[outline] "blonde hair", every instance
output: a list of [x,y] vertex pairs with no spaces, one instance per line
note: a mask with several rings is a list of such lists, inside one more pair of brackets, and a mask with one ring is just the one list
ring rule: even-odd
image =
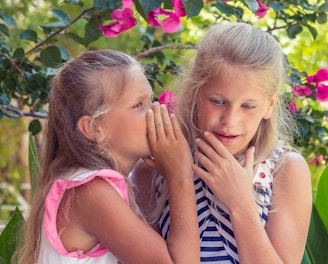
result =
[[[255,166],[264,159],[269,157],[277,144],[278,140],[280,140],[287,144],[292,142],[296,129],[296,125],[289,112],[281,92],[282,87],[287,83],[287,61],[279,44],[272,35],[249,24],[243,23],[229,23],[227,24],[217,24],[209,28],[198,46],[196,56],[190,67],[181,73],[178,81],[179,87],[176,88],[178,95],[178,102],[176,112],[181,124],[184,133],[193,153],[197,148],[194,140],[200,136],[201,132],[198,125],[198,117],[197,106],[199,94],[201,90],[209,81],[215,77],[219,78],[228,74],[230,78],[240,70],[244,70],[250,72],[258,73],[258,81],[260,85],[270,98],[278,93],[279,95],[274,106],[271,118],[266,120],[262,120],[254,136],[249,143],[249,146],[255,146]],[[161,190],[162,195],[156,208],[149,218],[151,222],[156,222],[161,212],[166,200],[167,187],[164,183]],[[243,162],[242,158],[239,162]]]
[[[45,198],[53,182],[72,169],[81,168],[95,170],[109,168],[120,171],[116,161],[105,151],[107,142],[96,143],[87,139],[76,127],[78,119],[84,115],[91,116],[92,120],[100,117],[109,111],[111,106],[128,87],[128,69],[135,66],[142,70],[141,65],[133,58],[121,52],[109,50],[93,50],[84,53],[63,65],[58,71],[57,75],[52,79],[46,134],[41,157],[41,165],[42,171],[37,190],[34,194],[31,209],[24,228],[19,249],[15,253],[12,263],[19,264],[32,264],[36,263],[39,252],[42,225],[45,208]],[[131,186],[126,178],[129,187],[130,205],[138,215],[140,213],[135,202]],[[75,192],[69,192],[67,206],[71,206],[70,201]],[[113,82],[108,83],[108,75]]]

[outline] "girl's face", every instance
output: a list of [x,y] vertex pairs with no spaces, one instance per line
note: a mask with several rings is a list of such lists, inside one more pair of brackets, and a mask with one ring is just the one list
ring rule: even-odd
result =
[[260,77],[258,73],[243,69],[239,69],[234,76],[228,77],[220,75],[214,78],[206,85],[201,89],[199,95],[197,103],[198,115],[198,125],[202,132],[208,131],[214,134],[225,146],[231,154],[236,155],[243,153],[247,148],[249,143],[253,137],[262,119],[270,119],[276,97],[269,98],[263,89],[260,88],[256,78]]
[[147,138],[146,115],[147,111],[151,108],[153,95],[152,90],[143,72],[138,67],[132,67],[127,74],[129,79],[126,85],[124,93],[120,96],[118,101],[114,104],[110,111],[101,118],[103,127],[109,142],[109,151],[118,163],[120,167],[125,173],[129,172],[137,161],[141,158],[150,156],[150,151]]

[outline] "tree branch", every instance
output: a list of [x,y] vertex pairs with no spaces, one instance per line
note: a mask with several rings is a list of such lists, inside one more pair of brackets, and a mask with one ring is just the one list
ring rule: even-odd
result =
[[23,117],[23,116],[28,117],[32,117],[44,119],[48,118],[46,113],[34,112],[33,111],[27,112],[20,110],[12,106],[2,104],[2,111],[4,115],[10,118],[17,119]]
[[139,59],[143,58],[160,51],[167,49],[178,49],[176,50],[183,49],[197,49],[197,45],[193,44],[187,45],[180,45],[170,44],[168,45],[160,46],[152,48],[151,48],[148,50],[137,55],[138,60]]

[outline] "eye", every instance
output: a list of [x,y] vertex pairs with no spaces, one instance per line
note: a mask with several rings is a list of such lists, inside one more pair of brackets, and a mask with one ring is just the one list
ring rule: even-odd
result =
[[253,109],[256,107],[254,105],[246,104],[242,104],[242,107],[246,109]]
[[143,104],[140,102],[138,103],[133,106],[133,110],[134,109],[142,107]]
[[225,104],[225,101],[221,99],[211,98],[209,98],[209,101],[214,104],[217,105],[221,105]]

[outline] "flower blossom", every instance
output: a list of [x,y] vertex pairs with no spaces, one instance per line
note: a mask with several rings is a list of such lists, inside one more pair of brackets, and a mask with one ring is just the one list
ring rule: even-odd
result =
[[117,9],[113,10],[111,15],[112,17],[116,21],[103,25],[101,25],[97,28],[102,31],[103,35],[106,37],[115,37],[119,35],[120,33],[133,27],[137,24],[137,21],[135,17],[134,19],[133,12],[131,9],[134,3],[130,0],[123,0],[122,3],[122,9]]
[[[181,23],[180,18],[186,16],[186,12],[182,0],[172,0],[173,4],[173,11],[168,11],[164,10],[160,7],[157,8],[149,12],[148,15],[147,21],[149,25],[156,26],[162,26],[163,30],[167,33],[171,33],[176,32],[179,28]],[[166,16],[162,23],[159,22],[158,17],[160,16],[162,15]]]
[[304,96],[308,96],[312,93],[312,89],[309,87],[305,85],[301,85],[299,86],[294,86],[292,89],[293,94],[297,97]]
[[317,71],[315,75],[307,76],[306,80],[310,83],[315,83],[316,87],[316,99],[321,102],[323,102],[328,101],[328,85],[325,84],[328,82],[328,68],[322,68]]
[[167,107],[169,113],[173,113],[177,102],[177,98],[175,94],[171,91],[167,91],[169,90],[162,92],[158,99],[158,102],[161,104],[165,104]]
[[328,68],[321,68],[323,69],[319,69],[316,73],[316,74],[311,76],[307,76],[306,80],[308,81],[306,82],[313,83],[317,83],[325,81],[328,81]]
[[291,101],[290,101],[288,105],[288,109],[290,113],[295,114],[298,110],[296,104],[297,103],[293,100]]
[[323,163],[323,159],[324,161],[323,156],[324,155],[320,155],[315,157],[309,162],[309,164],[316,165],[321,165],[319,164]]
[[257,2],[259,6],[256,12],[256,14],[259,18],[263,18],[266,14],[269,8],[267,8],[269,7],[265,5],[259,0],[257,0]]
[[326,84],[319,83],[316,87],[317,91],[316,96],[317,100],[321,102],[325,102],[328,101],[328,85],[324,85]]

